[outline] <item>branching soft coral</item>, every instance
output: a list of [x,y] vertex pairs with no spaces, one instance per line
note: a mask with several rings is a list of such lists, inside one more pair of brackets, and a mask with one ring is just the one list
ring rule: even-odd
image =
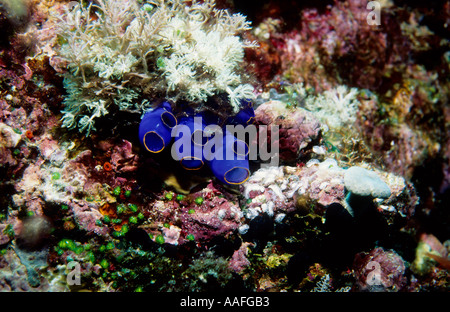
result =
[[241,77],[235,72],[244,56],[244,45],[238,36],[226,35],[238,29],[247,29],[247,24],[237,17],[233,18],[228,15],[222,16],[218,24],[222,27],[203,27],[204,23],[196,20],[198,16],[193,19],[187,15],[183,18],[175,17],[169,21],[167,30],[163,34],[162,44],[169,53],[162,60],[162,67],[169,86],[169,91],[180,90],[184,91],[188,100],[195,101],[200,100],[204,101],[207,97],[217,92],[228,92],[232,105],[236,108],[236,101],[233,101],[235,86],[239,85]]
[[305,100],[305,104],[306,108],[314,113],[317,118],[329,126],[333,128],[337,128],[350,125],[356,120],[356,114],[358,110],[359,102],[356,97],[358,93],[358,89],[352,87],[349,91],[345,85],[341,85],[334,89],[325,91],[325,92],[315,97],[311,96]]
[[69,73],[66,74],[65,83],[68,94],[63,112],[63,126],[70,128],[78,127],[80,131],[89,134],[94,128],[94,119],[108,113],[108,107],[112,104],[117,105],[119,109],[130,109],[134,104],[134,109],[146,108],[146,104],[136,100],[145,92],[145,98],[161,96],[174,100],[183,99],[195,104],[206,101],[209,96],[223,93],[228,94],[231,107],[237,112],[241,98],[253,98],[253,87],[242,82],[240,66],[244,56],[244,48],[255,46],[251,43],[242,41],[239,34],[251,27],[242,14],[230,14],[227,10],[216,10],[214,0],[186,2],[182,0],[156,0],[143,2],[134,0],[97,0],[95,4],[80,4],[66,10],[63,14],[56,16],[59,20],[57,32],[62,42],[57,54],[68,63]]

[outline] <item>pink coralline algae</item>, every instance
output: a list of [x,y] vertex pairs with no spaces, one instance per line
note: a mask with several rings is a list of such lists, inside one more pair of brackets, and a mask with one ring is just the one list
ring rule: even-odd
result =
[[[320,124],[311,113],[303,109],[288,108],[284,103],[277,101],[269,101],[259,106],[255,111],[255,118],[258,125],[270,125],[279,126],[279,141],[272,144],[278,144],[280,152],[280,160],[290,163],[294,162],[304,154],[309,144],[320,139]],[[260,144],[266,144],[270,145],[271,139],[268,135],[267,141],[260,142]]]
[[0,123],[0,166],[6,166],[4,165],[14,166],[17,164],[17,160],[13,157],[13,150],[18,144],[21,139],[20,135],[14,132],[14,130],[6,124]]
[[[7,54],[15,52],[8,51],[0,60],[0,78],[3,82],[8,83],[9,88],[0,102],[0,120],[13,128],[23,130],[28,130],[34,133],[40,133],[44,129],[50,129],[58,124],[58,117],[49,113],[51,109],[60,103],[62,99],[60,96],[61,93],[53,83],[57,83],[58,79],[54,78],[50,78],[49,71],[54,72],[49,66],[45,66],[43,61],[29,60],[23,60],[20,56]],[[36,81],[32,79],[39,76],[46,84],[42,87],[38,87]],[[2,60],[10,66],[1,66]],[[47,81],[46,77],[52,80],[53,81]]]
[[364,252],[360,253],[355,256],[354,264],[353,268],[357,285],[361,291],[400,291],[407,283],[407,279],[405,275],[406,266],[404,260],[393,250],[386,251],[382,248],[376,248],[369,252],[370,253]]
[[[216,188],[210,183],[208,187],[199,192],[190,195],[194,198],[200,197],[204,198],[204,202],[200,205],[194,202],[190,205],[182,208],[180,217],[183,232],[194,235],[195,239],[201,242],[205,242],[210,240],[216,236],[228,236],[241,225],[240,221],[242,214],[238,204],[232,200],[218,194]],[[189,213],[191,208],[194,212]]]
[[8,235],[7,235],[5,230],[7,229],[8,224],[0,224],[0,245],[2,245],[8,243],[11,239],[12,238]]
[[[99,209],[106,203],[115,203],[117,199],[112,194],[112,187],[121,186],[131,189],[135,180],[122,178],[113,172],[107,172],[103,167],[98,165],[93,152],[87,149],[75,153],[75,157],[69,159],[69,153],[73,153],[74,144],[60,144],[50,135],[46,133],[40,136],[33,145],[33,149],[37,152],[37,158],[25,167],[22,176],[15,185],[16,192],[13,196],[14,207],[19,209],[12,212],[8,221],[16,230],[20,224],[18,220],[18,211],[22,209],[37,216],[43,216],[56,207],[60,214],[64,215],[66,219],[71,220],[88,235],[108,236],[109,232],[108,227],[102,226],[101,220],[103,216]],[[111,159],[118,174],[133,172],[136,168],[137,157],[132,153],[132,145],[127,141],[123,140],[117,145],[111,143],[107,152]]]
[[[207,243],[213,238],[219,236],[227,237],[237,230],[241,223],[242,213],[237,203],[237,199],[234,195],[225,194],[220,191],[211,183],[201,190],[185,196],[182,200],[178,200],[174,197],[169,200],[156,200],[146,209],[150,215],[149,219],[153,224],[161,226],[162,232],[172,244],[182,244],[187,242],[186,236],[190,235],[199,243]],[[162,228],[163,224],[171,224],[170,228]],[[196,198],[202,198],[202,201],[195,201]]]
[[123,173],[133,172],[138,169],[137,164],[138,166],[138,157],[132,150],[132,145],[129,141],[123,140],[120,143],[114,146],[111,155],[111,163],[116,171]]
[[305,208],[304,205],[298,205],[297,200],[301,197],[312,203],[317,203],[315,212],[321,214],[324,212],[323,207],[327,206],[334,202],[340,202],[345,198],[343,182],[343,176],[344,170],[338,167],[336,161],[328,160],[323,162],[301,167],[275,167],[263,168],[254,173],[247,182],[242,185],[242,192],[247,200],[246,211],[246,217],[251,219],[260,214],[265,213],[277,219],[288,213]]
[[300,23],[291,31],[285,34],[274,34],[276,45],[281,50],[282,71],[294,81],[299,81],[320,91],[326,90],[336,85],[336,77],[340,77],[353,85],[363,88],[378,88],[383,82],[385,71],[396,71],[395,65],[406,60],[409,46],[401,32],[400,26],[401,20],[389,13],[383,14],[380,26],[367,24],[367,3],[355,0],[348,1],[336,1],[333,6],[322,12],[315,8],[302,9]]
[[[287,214],[294,212],[304,215],[312,213],[323,216],[327,207],[333,203],[345,203],[346,193],[344,186],[344,175],[346,170],[340,167],[335,159],[326,159],[321,162],[319,160],[313,159],[303,166],[292,167],[288,166],[262,168],[255,172],[241,187],[242,193],[247,201],[244,210],[244,216],[249,219],[265,213],[279,222]],[[412,185],[399,176],[377,170],[378,174],[391,190],[392,196],[377,203],[379,212],[389,220],[395,216],[411,218],[418,200]]]
[[[40,288],[35,288],[30,286],[27,279],[27,270],[26,266],[21,263],[20,259],[15,252],[11,248],[5,255],[0,258],[0,291],[28,291],[26,292],[35,291],[50,291],[48,280],[46,284],[41,284]],[[60,287],[59,291],[63,291],[64,289]]]
[[248,248],[253,244],[246,242],[241,245],[239,249],[234,252],[229,262],[229,267],[234,271],[238,273],[242,272],[244,269],[250,265],[250,261],[247,259],[248,253]]
[[40,163],[36,163],[38,164],[28,166],[25,170],[22,178],[20,182],[16,184],[16,190],[18,193],[13,196],[13,201],[18,207],[22,207],[27,209],[38,215],[42,215],[43,213],[42,208],[44,203],[41,197],[41,193],[39,189],[40,183],[42,180],[42,174],[39,169]]
[[108,229],[105,227],[99,226],[97,222],[102,218],[102,214],[98,211],[98,205],[86,202],[74,200],[69,204],[69,207],[73,213],[75,219],[80,229],[84,230],[90,234],[94,234],[102,236],[108,236]]
[[[422,131],[414,128],[405,123],[401,124],[390,125],[385,123],[374,123],[378,118],[378,108],[380,104],[376,101],[372,100],[363,101],[358,116],[357,127],[365,137],[376,154],[380,155],[383,161],[390,170],[405,177],[411,177],[415,166],[419,163],[423,162],[428,152],[433,153],[433,144]],[[417,153],[418,150],[423,151],[423,153]]]
[[93,173],[95,169],[95,163],[90,150],[81,151],[75,158],[68,160],[68,150],[60,145],[54,140],[44,135],[37,145],[39,152],[39,158],[33,163],[28,165],[24,171],[23,175],[16,185],[17,193],[13,195],[13,201],[16,207],[24,209],[38,216],[45,215],[49,206],[67,206],[73,214],[74,218],[78,225],[88,233],[105,234],[105,229],[95,224],[102,216],[98,210],[103,201],[112,200],[102,186],[99,179]]

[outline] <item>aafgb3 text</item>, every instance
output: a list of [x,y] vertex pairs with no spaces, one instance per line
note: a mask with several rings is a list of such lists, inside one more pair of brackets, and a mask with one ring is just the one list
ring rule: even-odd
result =
[[181,307],[205,307],[211,309],[215,303],[216,305],[227,307],[268,307],[270,303],[268,297],[245,296],[235,297],[225,297],[225,300],[216,300],[212,298],[192,298],[189,296],[186,298],[181,299],[180,304]]

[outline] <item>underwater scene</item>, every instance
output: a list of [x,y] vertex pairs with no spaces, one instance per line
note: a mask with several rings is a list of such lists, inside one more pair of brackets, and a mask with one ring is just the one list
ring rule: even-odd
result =
[[450,1],[364,0],[90,0],[0,0],[0,290],[4,292],[153,292],[200,293],[233,291],[241,293],[380,292],[414,292],[441,293],[450,291]]

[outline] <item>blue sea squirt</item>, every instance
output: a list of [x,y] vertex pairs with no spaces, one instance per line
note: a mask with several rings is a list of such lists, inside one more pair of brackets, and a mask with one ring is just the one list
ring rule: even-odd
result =
[[[181,116],[175,116],[168,102],[164,102],[154,109],[144,114],[139,127],[139,137],[141,145],[148,151],[152,153],[161,153],[173,140],[172,157],[179,162],[185,170],[199,170],[206,164],[217,179],[225,184],[232,185],[241,184],[247,180],[250,175],[249,164],[249,147],[247,143],[239,139],[228,129],[227,124],[231,126],[247,126],[254,123],[255,115],[252,104],[250,100],[242,100],[240,110],[234,115],[221,122],[221,118],[210,112],[202,112],[196,113],[188,110],[183,112]],[[217,124],[223,124],[222,128]]]

